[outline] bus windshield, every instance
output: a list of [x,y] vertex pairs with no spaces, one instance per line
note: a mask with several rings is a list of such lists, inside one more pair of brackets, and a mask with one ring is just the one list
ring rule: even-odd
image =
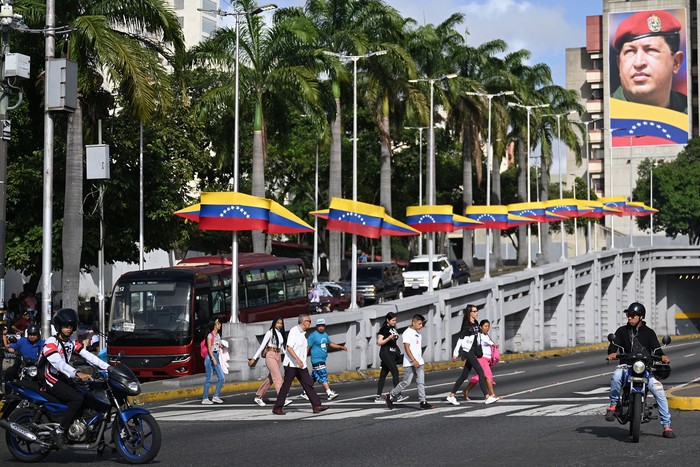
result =
[[192,284],[184,281],[169,281],[130,281],[119,282],[115,288],[110,311],[109,334],[110,343],[127,346],[154,345],[184,345],[191,341],[192,336],[191,309],[191,298]]

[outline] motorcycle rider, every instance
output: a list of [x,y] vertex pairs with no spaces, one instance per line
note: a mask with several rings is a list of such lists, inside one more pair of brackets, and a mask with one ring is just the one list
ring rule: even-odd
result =
[[[650,354],[657,349],[656,355],[661,355],[661,363],[669,364],[669,357],[663,353],[656,334],[651,328],[647,326],[644,320],[646,312],[644,305],[635,301],[624,311],[628,321],[626,325],[618,328],[615,333],[615,343],[622,347],[627,355],[638,352],[645,348]],[[648,388],[656,400],[663,429],[663,438],[675,438],[675,434],[671,427],[671,418],[667,400],[662,383],[654,378],[652,373],[648,381]],[[605,420],[611,422],[616,420],[616,408],[622,388],[622,378],[626,365],[619,365],[613,373],[611,381],[610,396],[610,405],[605,414]],[[608,348],[608,360],[616,360],[618,348],[612,342]]]
[[73,353],[77,353],[89,363],[104,370],[110,366],[85,349],[82,343],[75,338],[74,333],[77,328],[78,314],[74,309],[64,308],[55,313],[52,322],[57,334],[46,339],[42,354],[46,361],[39,375],[43,390],[68,406],[59,425],[52,434],[56,445],[60,448],[64,447],[66,442],[65,433],[73,422],[83,403],[84,396],[70,384],[70,379],[78,377],[84,382],[92,380],[92,376],[77,370],[68,363]]
[[[45,341],[40,339],[40,328],[38,324],[31,324],[27,329],[27,337],[20,338],[18,342],[9,345],[7,351],[14,354],[19,353],[24,359],[29,360],[38,361],[42,349],[44,345]],[[3,381],[12,381],[16,379],[21,363],[21,359],[15,357],[15,364],[6,370]]]

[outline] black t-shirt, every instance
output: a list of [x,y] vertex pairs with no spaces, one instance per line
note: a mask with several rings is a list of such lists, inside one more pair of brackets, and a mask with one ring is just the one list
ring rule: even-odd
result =
[[[380,335],[385,339],[392,335],[397,335],[398,337],[398,333],[394,327],[389,325],[385,323],[379,330],[378,335]],[[392,339],[382,344],[381,349],[387,348],[390,351],[395,352],[398,350],[397,339]]]

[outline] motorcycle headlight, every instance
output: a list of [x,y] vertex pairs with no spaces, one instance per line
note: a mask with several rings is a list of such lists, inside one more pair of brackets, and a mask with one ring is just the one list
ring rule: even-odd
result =
[[645,367],[645,365],[643,361],[636,361],[633,365],[632,370],[633,368],[634,373],[640,374],[644,373]]
[[29,377],[33,378],[37,376],[38,371],[36,366],[31,366],[26,368],[26,373]]

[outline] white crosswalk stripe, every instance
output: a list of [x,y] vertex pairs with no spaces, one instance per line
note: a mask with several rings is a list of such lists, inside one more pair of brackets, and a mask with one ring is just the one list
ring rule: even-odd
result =
[[381,406],[356,403],[339,405],[330,404],[328,410],[320,414],[313,414],[310,406],[291,406],[285,409],[286,415],[280,416],[271,413],[271,407],[259,408],[248,405],[227,405],[204,409],[200,407],[181,405],[163,407],[152,414],[161,422],[235,421],[302,420],[326,421],[353,419],[367,417],[379,420],[396,419],[408,419],[432,416],[451,418],[480,418],[498,416],[536,417],[587,416],[603,415],[607,404],[599,402],[592,404],[590,398],[582,398],[577,402],[572,398],[563,398],[558,401],[566,403],[548,403],[535,399],[531,400],[521,399],[511,401],[501,400],[496,404],[488,406],[474,403],[465,403],[458,406],[451,406],[440,401],[434,410],[419,410],[416,404],[397,404],[392,412]]

